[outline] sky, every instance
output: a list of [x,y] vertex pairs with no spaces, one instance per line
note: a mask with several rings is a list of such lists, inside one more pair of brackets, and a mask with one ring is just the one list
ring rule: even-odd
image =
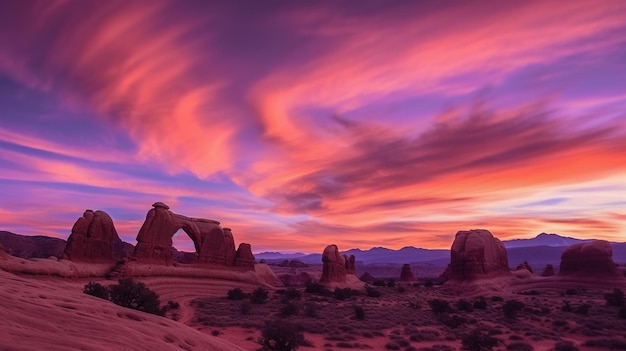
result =
[[[360,1],[115,1],[0,1],[0,229],[27,235],[49,235],[65,239],[85,209],[104,210],[111,216],[122,239],[132,243],[152,203],[162,200],[177,214],[217,220],[234,231],[235,241],[252,243],[253,251],[321,252],[326,245],[336,243],[341,249],[381,247],[449,248],[457,231],[484,227],[500,239],[531,238],[542,232],[626,242],[626,1]],[[173,237],[176,248],[194,248],[189,238],[181,231]]]

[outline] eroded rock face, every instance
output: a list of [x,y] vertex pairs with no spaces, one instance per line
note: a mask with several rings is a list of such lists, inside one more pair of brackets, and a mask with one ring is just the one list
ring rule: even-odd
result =
[[254,267],[255,263],[255,258],[253,254],[252,255],[251,245],[247,243],[241,243],[238,248],[235,257],[234,261],[234,265],[240,267]]
[[541,275],[543,277],[555,276],[555,271],[553,265],[551,264],[547,264],[544,270]]
[[493,236],[488,230],[471,230],[469,231],[459,231],[456,235],[451,248],[451,262],[449,268],[449,278],[452,280],[470,280],[510,275],[510,271],[508,265],[507,251],[501,241]]
[[242,248],[241,258],[237,261],[234,238],[230,229],[221,227],[219,222],[210,219],[192,218],[177,214],[169,210],[169,206],[161,202],[156,202],[147,214],[146,219],[139,232],[135,249],[134,256],[142,261],[149,261],[161,263],[172,264],[172,238],[180,228],[193,240],[196,249],[198,262],[231,266],[238,265],[247,267],[254,266],[254,257],[249,246]]
[[346,269],[346,260],[344,256],[340,254],[337,245],[328,245],[325,249],[322,256],[323,267],[323,271],[322,276],[320,279],[320,284],[325,284],[335,282],[343,282],[347,274]]
[[591,242],[575,244],[568,247],[562,254],[561,258],[559,275],[577,274],[581,274],[593,276],[621,276],[618,269],[612,258],[612,249],[609,242],[602,240],[595,240]]
[[352,274],[356,275],[355,257],[354,255],[350,255],[349,258],[347,255],[343,255],[345,262],[346,275],[347,274]]
[[403,264],[402,268],[399,281],[404,282],[412,282],[416,281],[416,279],[412,272],[411,265],[409,264]]
[[110,261],[115,259],[116,246],[121,246],[121,241],[115,228],[112,219],[106,212],[98,210],[99,211],[86,210],[81,218],[76,221],[67,242],[65,253],[71,261]]

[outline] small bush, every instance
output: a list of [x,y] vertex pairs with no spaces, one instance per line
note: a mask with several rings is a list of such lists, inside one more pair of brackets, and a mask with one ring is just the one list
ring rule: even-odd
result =
[[235,288],[227,291],[227,298],[231,300],[241,300],[247,297],[247,295],[239,288]]
[[167,304],[168,308],[171,309],[178,309],[180,308],[180,304],[177,302],[170,300],[169,300]]
[[459,311],[472,312],[473,310],[473,304],[467,300],[463,299],[459,299],[461,300],[458,300],[455,306]]
[[380,291],[379,291],[375,289],[370,287],[366,287],[366,296],[375,298],[379,298],[381,295]]
[[626,350],[626,342],[616,339],[597,339],[595,340],[589,340],[584,343],[584,346],[595,347],[605,349]]
[[440,338],[440,332],[436,330],[428,329],[424,329],[415,332],[410,335],[410,341],[417,342],[430,341],[434,341]]
[[289,302],[283,306],[280,310],[281,317],[285,317],[297,315],[299,311],[299,307],[296,305],[290,302]]
[[404,293],[406,292],[406,288],[403,286],[398,286],[397,288],[397,292],[400,293]]
[[386,284],[387,287],[391,287],[391,288],[395,287],[396,284],[394,279],[389,279]]
[[307,284],[305,289],[305,293],[316,294],[324,296],[330,296],[332,293],[326,288],[322,285],[318,283],[309,283],[311,284]]
[[572,342],[557,342],[554,347],[554,351],[580,351],[577,347],[576,348]]
[[518,312],[522,310],[524,308],[524,304],[522,302],[515,300],[508,300],[503,306],[503,311],[506,318],[508,318],[512,319],[516,318]]
[[432,280],[428,280],[424,283],[424,287],[429,288],[434,286],[434,284]]
[[569,301],[564,301],[562,306],[561,309],[562,311],[567,312],[572,312],[573,310],[573,309],[570,304]]
[[498,296],[492,296],[491,299],[494,302],[501,302],[505,300],[502,297]]
[[622,290],[616,288],[612,293],[608,293],[604,295],[606,301],[609,306],[613,306],[620,307],[625,305],[625,301],[626,301],[624,293]]
[[484,297],[480,297],[480,298],[474,301],[473,306],[474,309],[478,309],[483,310],[487,309],[487,302],[485,298]]
[[619,314],[618,314],[620,318],[625,319],[626,319],[626,305],[620,308]]
[[354,293],[353,293],[352,289],[348,288],[336,288],[333,293],[333,297],[338,300],[344,300],[351,297]]
[[153,314],[162,315],[164,314],[160,307],[159,295],[152,291],[142,282],[134,282],[130,277],[125,279],[120,279],[117,285],[110,286],[110,298],[112,302],[118,305],[129,308]]
[[447,316],[449,315],[444,315],[439,318],[439,321],[443,324],[450,328],[456,328],[466,323],[467,319],[458,315],[454,314],[454,315]]
[[421,309],[422,306],[421,306],[420,302],[409,302],[409,307],[413,309],[417,309],[415,310]]
[[534,351],[534,350],[533,346],[527,343],[523,342],[517,342],[507,345],[507,351]]
[[285,297],[292,300],[300,300],[302,295],[300,291],[294,288],[290,288],[285,291]]
[[581,314],[586,315],[591,307],[591,305],[589,304],[584,304],[577,306],[577,307],[575,311],[577,314]]
[[218,336],[222,333],[218,330],[212,330],[211,333],[211,335],[216,336]]
[[311,317],[312,318],[317,317],[317,312],[319,308],[317,304],[313,303],[307,303],[304,308],[304,313],[307,317]]
[[433,299],[428,301],[428,303],[431,308],[431,309],[435,314],[439,314],[450,311],[450,308],[449,303],[447,300],[439,299]]
[[375,286],[384,287],[386,286],[386,282],[383,280],[375,280],[372,284]]
[[396,342],[388,342],[385,346],[386,349],[389,350],[401,350],[400,344],[399,346]]
[[567,295],[577,295],[578,293],[577,289],[571,288],[569,289],[567,289],[565,293]]
[[97,297],[103,299],[109,300],[109,289],[99,283],[94,282],[90,282],[84,286],[83,292],[86,294]]
[[281,321],[275,321],[267,323],[262,329],[261,336],[258,342],[262,347],[261,350],[268,351],[276,350],[279,351],[289,351],[296,350],[305,342],[303,333],[299,331],[295,325]]
[[492,336],[478,329],[475,329],[467,335],[462,338],[462,342],[463,348],[471,351],[475,351],[492,350],[498,344],[498,340]]
[[364,320],[365,318],[365,312],[363,308],[359,306],[354,306],[355,318],[357,320]]
[[263,304],[267,301],[268,297],[268,291],[260,287],[258,287],[253,291],[251,296],[250,298],[250,302],[254,304]]

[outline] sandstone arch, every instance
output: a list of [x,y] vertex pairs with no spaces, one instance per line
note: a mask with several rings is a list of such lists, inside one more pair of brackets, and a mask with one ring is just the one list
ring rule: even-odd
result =
[[164,262],[168,264],[172,264],[172,237],[181,229],[188,235],[193,242],[197,253],[199,263],[208,263],[233,266],[238,262],[237,266],[254,267],[254,257],[249,250],[242,253],[246,255],[244,260],[237,260],[237,253],[231,229],[221,227],[220,222],[208,219],[193,218],[171,212],[168,205],[161,202],[156,202],[146,215],[146,219],[137,235],[137,243],[134,254],[137,259],[144,261]]

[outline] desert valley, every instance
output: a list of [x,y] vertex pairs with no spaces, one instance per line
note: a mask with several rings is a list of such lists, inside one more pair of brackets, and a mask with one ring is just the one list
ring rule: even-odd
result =
[[[593,350],[626,348],[625,262],[622,243],[568,238],[544,233],[534,239],[509,241],[506,245],[486,230],[458,231],[449,251],[432,253],[427,250],[352,250],[344,254],[332,243],[319,255],[261,253],[254,257],[250,244],[241,243],[236,251],[233,232],[214,220],[192,218],[172,212],[166,204],[157,201],[148,212],[134,246],[120,240],[111,217],[104,212],[87,210],[76,222],[66,243],[54,238],[21,236],[3,231],[0,237],[3,247],[0,258],[0,297],[4,302],[0,347],[4,350],[273,350],[461,350]],[[128,308],[114,298],[115,290],[124,284],[135,284],[123,294],[151,291],[157,294],[157,310],[151,311],[141,304]],[[557,249],[559,264],[548,263],[540,269],[529,260],[511,264],[509,252],[522,248],[549,261],[553,257],[536,254]],[[189,235],[198,251],[184,254],[172,247],[173,235]],[[445,266],[438,263],[442,254],[447,255]]]

